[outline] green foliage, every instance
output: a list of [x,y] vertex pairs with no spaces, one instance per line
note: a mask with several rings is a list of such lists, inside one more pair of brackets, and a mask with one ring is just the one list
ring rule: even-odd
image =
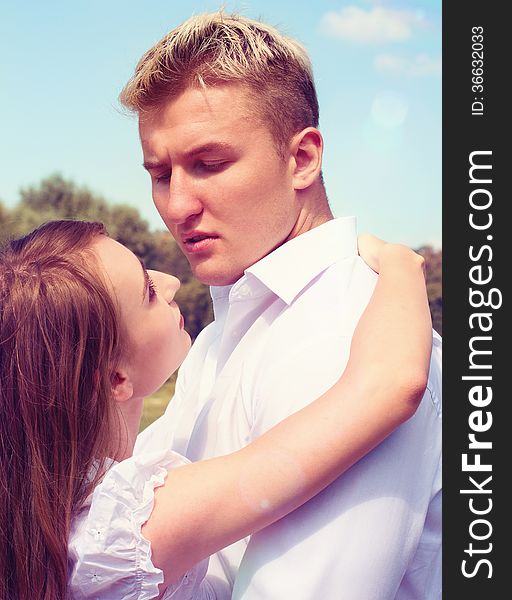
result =
[[176,297],[177,302],[185,319],[185,327],[194,340],[204,327],[213,320],[213,313],[210,295],[208,288],[195,279],[191,279],[182,285]]
[[110,236],[126,246],[140,258],[145,260],[148,254],[154,245],[153,236],[149,229],[148,223],[141,218],[136,208],[125,205],[119,204],[112,207],[108,214],[102,220],[106,226]]
[[435,250],[429,246],[425,246],[416,251],[425,258],[427,290],[432,318],[433,326],[438,333],[442,335],[442,250]]
[[2,241],[2,237],[8,226],[9,216],[9,212],[0,199],[0,244],[3,240]]
[[20,189],[21,200],[20,205],[39,213],[53,214],[55,218],[65,219],[69,218],[76,219],[103,221],[109,212],[108,206],[102,198],[95,196],[86,188],[79,188],[72,182],[64,180],[61,175],[55,174],[43,180],[37,187],[31,187]]
[[174,394],[176,379],[176,374],[174,374],[162,387],[144,400],[144,404],[142,416],[139,429],[141,431],[158,418],[163,415],[168,404]]

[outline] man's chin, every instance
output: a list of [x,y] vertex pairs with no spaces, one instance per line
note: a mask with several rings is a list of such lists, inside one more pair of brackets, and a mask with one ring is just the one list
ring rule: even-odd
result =
[[203,284],[211,286],[224,286],[233,284],[243,275],[243,271],[239,272],[233,272],[235,270],[213,265],[206,262],[193,265],[191,265],[192,271],[195,277]]

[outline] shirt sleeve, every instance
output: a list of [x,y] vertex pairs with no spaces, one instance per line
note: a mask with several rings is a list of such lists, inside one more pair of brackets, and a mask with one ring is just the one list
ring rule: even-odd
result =
[[[422,564],[416,566],[423,571],[420,579],[427,580],[440,549],[440,516],[424,536],[424,526],[431,503],[439,498],[440,483],[439,472],[441,452],[440,389],[435,390],[440,364],[436,353],[429,387],[415,415],[319,495],[293,513],[252,537],[243,558],[233,591],[233,600],[279,600],[283,598],[337,600],[391,600],[395,597],[406,571],[413,562],[421,540]],[[258,378],[261,384],[257,389],[253,437],[257,437],[273,425],[320,395],[339,377],[340,373],[316,357],[325,356],[325,344],[340,349],[340,364],[348,358],[350,339],[332,341],[324,338],[317,347],[304,344]],[[431,596],[406,594],[404,598],[419,600]],[[430,518],[439,512],[430,510]]]
[[[159,595],[158,585],[163,582],[163,572],[152,564],[150,542],[142,535],[141,528],[150,516],[154,502],[154,490],[163,484],[169,469],[186,464],[187,460],[173,452],[167,451],[145,456],[133,457],[114,465],[94,491],[87,514],[71,535],[69,545],[69,554],[72,565],[69,587],[71,597],[76,600],[96,598],[122,598],[126,600],[148,600]],[[206,562],[186,573],[181,580],[168,588],[165,597],[188,598],[188,592],[200,588],[207,568]],[[184,590],[181,596],[178,590]]]

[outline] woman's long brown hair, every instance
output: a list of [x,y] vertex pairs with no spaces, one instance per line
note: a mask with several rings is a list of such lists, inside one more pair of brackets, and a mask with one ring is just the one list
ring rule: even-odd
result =
[[106,232],[101,224],[72,221],[55,221],[42,226],[23,238],[11,242],[0,250],[0,600],[65,600],[68,572],[67,545],[72,517],[102,475],[102,460],[111,455],[110,434],[115,413],[112,400],[112,370],[119,358],[118,313],[106,283],[102,279],[93,252],[88,249],[95,237]]

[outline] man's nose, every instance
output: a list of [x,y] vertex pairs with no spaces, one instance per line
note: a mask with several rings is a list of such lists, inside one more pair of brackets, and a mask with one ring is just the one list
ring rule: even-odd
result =
[[194,188],[192,184],[187,178],[186,174],[177,170],[173,172],[168,188],[165,211],[164,220],[175,225],[183,224],[191,217],[200,214],[203,209],[202,203],[194,192]]

